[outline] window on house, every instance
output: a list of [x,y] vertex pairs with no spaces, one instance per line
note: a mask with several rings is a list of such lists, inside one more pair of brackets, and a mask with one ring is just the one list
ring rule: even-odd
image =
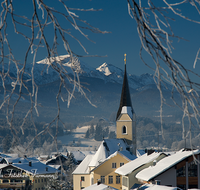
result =
[[124,165],[124,163],[120,163],[120,167]]
[[120,184],[120,176],[116,176],[116,184]]
[[35,179],[35,183],[37,183],[37,179]]
[[109,184],[113,184],[113,176],[109,176]]
[[122,133],[125,134],[127,133],[127,129],[126,126],[123,126],[122,129]]
[[196,165],[195,161],[191,161],[193,162],[188,163],[188,176],[191,177],[197,177],[198,176],[197,171],[197,163]]
[[85,180],[84,176],[81,176],[81,181],[85,181]]
[[105,176],[101,176],[101,183],[105,183]]
[[38,183],[40,183],[40,179],[38,179]]
[[112,168],[116,168],[116,163],[112,163]]

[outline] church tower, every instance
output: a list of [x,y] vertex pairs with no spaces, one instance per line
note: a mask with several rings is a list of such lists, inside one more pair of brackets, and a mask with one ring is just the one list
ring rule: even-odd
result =
[[127,143],[130,147],[130,151],[135,155],[136,155],[136,117],[132,106],[131,99],[130,95],[128,82],[126,70],[126,55],[125,53],[124,63],[125,61],[125,66],[123,83],[121,95],[120,105],[117,113],[116,120],[116,132],[117,138],[124,139],[125,139]]

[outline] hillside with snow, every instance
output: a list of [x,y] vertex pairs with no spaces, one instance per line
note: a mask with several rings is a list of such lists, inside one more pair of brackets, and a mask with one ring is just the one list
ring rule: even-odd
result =
[[[80,78],[81,85],[88,98],[96,107],[92,106],[83,95],[76,91],[75,92],[74,97],[71,101],[70,108],[67,108],[67,102],[63,102],[60,97],[61,118],[62,118],[64,122],[77,123],[84,122],[96,117],[104,117],[108,118],[112,115],[114,115],[118,108],[120,99],[124,72],[125,71],[111,64],[104,63],[98,67],[94,68],[75,58],[72,63],[68,55],[64,55],[51,60],[44,59],[36,63],[33,70],[31,64],[27,64],[23,78],[28,81],[26,84],[31,88],[31,75],[32,71],[34,75],[34,81],[39,86],[37,102],[38,102],[39,117],[35,116],[35,119],[41,121],[49,121],[54,118],[57,112],[57,106],[56,97],[60,83],[59,74],[50,66],[50,62],[55,67],[53,68],[62,70],[62,75],[64,79],[66,73],[73,77],[73,73],[78,73]],[[147,73],[139,76],[130,74],[127,74],[129,84],[133,107],[137,115],[159,119],[160,99],[160,95],[157,89],[152,75]],[[174,118],[170,121],[175,121],[176,117],[180,115],[179,111],[174,107],[171,98],[170,100],[171,94],[170,90],[165,89],[164,97],[166,100],[166,104],[173,106],[171,107],[163,106],[163,113],[166,115],[174,115]],[[29,108],[30,98],[24,94],[23,99],[18,106],[19,112],[16,112],[18,117],[22,117]],[[5,83],[8,89],[12,89],[11,85],[16,79],[16,67],[11,64],[9,71],[10,78],[6,78]],[[68,93],[63,87],[62,92],[62,98],[66,100],[68,99]],[[1,85],[0,88],[0,100],[3,100],[4,91]],[[14,101],[17,99],[17,88],[15,97],[11,96]],[[4,72],[8,70],[5,65]],[[55,63],[59,61],[59,65]]]
[[[80,61],[76,58],[73,59],[73,65],[71,61],[69,55],[65,55],[57,57],[50,59],[50,60],[46,58],[38,62],[34,65],[34,69],[32,64],[27,64],[25,69],[24,78],[26,80],[31,79],[31,73],[33,67],[34,79],[37,85],[43,85],[54,82],[59,80],[59,74],[55,70],[59,69],[63,71],[63,77],[65,73],[71,75],[73,75],[74,72],[79,73],[79,76],[89,77],[101,79],[107,82],[117,83],[122,84],[124,71],[117,67],[111,64],[104,63],[97,68],[93,68],[82,61]],[[153,76],[147,73],[140,76],[128,74],[129,86],[134,89],[135,89],[154,84]],[[9,75],[12,76],[11,79],[7,77],[5,84],[8,85],[15,81],[17,77],[17,70],[15,66],[11,64],[9,70]],[[5,69],[4,74],[8,69],[5,64]],[[54,67],[54,70],[51,65],[51,63]]]

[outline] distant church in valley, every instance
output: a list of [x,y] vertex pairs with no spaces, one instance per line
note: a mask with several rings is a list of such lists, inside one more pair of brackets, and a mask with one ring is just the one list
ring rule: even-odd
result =
[[136,158],[136,116],[132,106],[131,98],[129,88],[126,69],[126,55],[125,53],[124,61],[125,65],[124,74],[123,84],[121,94],[121,98],[119,107],[116,118],[116,139],[103,139],[98,149],[94,155],[89,155],[85,157],[85,158],[75,170],[73,173],[73,178],[74,190],[79,190],[86,187],[98,182],[99,180],[103,183],[111,186],[115,188],[120,189],[122,182],[122,177],[115,173],[115,170],[125,164]]
[[124,76],[122,89],[121,96],[120,105],[117,113],[116,120],[116,135],[118,139],[125,139],[127,143],[130,147],[130,151],[135,155],[136,155],[136,116],[134,110],[132,106],[131,98],[129,88],[126,70],[126,53],[125,55],[124,61],[125,63]]

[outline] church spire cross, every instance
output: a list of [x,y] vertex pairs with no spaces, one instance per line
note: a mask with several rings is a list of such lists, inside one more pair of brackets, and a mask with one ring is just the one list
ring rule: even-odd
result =
[[124,54],[124,62],[126,66],[126,54]]

